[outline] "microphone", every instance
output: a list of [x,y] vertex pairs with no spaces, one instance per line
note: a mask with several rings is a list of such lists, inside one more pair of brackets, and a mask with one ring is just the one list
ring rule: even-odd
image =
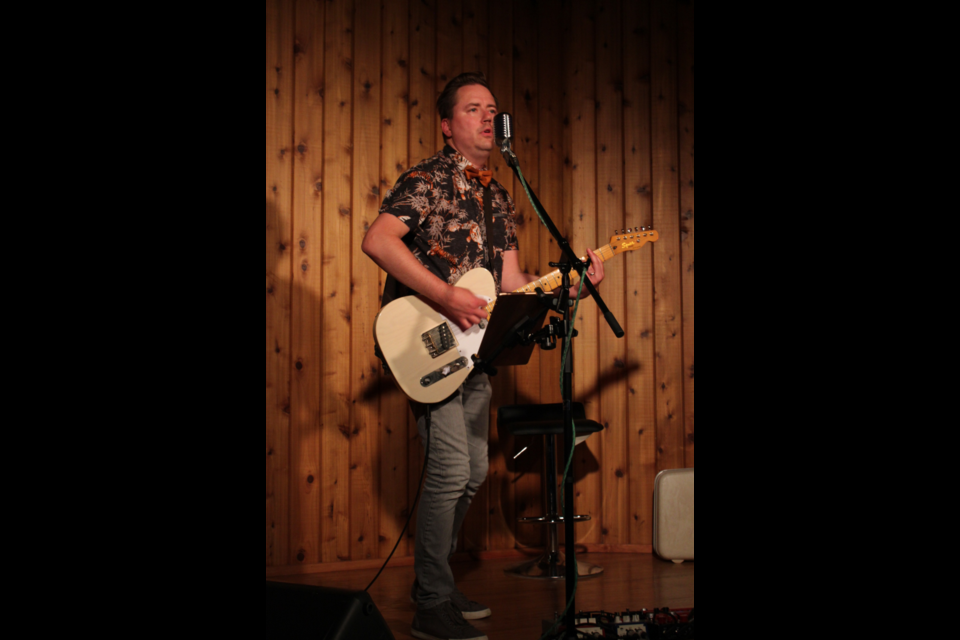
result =
[[512,116],[508,113],[498,113],[494,119],[494,131],[496,143],[500,147],[501,151],[510,166],[517,166],[518,161],[510,146],[513,138],[513,131]]
[[496,143],[502,148],[508,148],[513,137],[512,116],[508,113],[498,113],[494,119],[494,128]]

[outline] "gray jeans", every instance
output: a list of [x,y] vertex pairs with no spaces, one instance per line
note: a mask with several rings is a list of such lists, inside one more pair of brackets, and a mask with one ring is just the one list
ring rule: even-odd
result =
[[[419,505],[415,546],[415,570],[419,587],[415,597],[420,608],[431,608],[449,600],[455,589],[454,579],[449,561],[457,546],[458,534],[473,497],[486,478],[488,466],[489,409],[492,389],[487,375],[482,373],[469,377],[456,393],[443,402],[431,405],[431,424],[426,478]],[[425,405],[411,403],[418,425],[422,443],[425,449],[427,445]]]

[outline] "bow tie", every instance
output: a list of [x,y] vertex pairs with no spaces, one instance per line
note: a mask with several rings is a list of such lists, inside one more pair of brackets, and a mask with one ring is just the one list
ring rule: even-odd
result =
[[481,183],[484,187],[488,187],[492,178],[493,172],[489,170],[485,171],[479,170],[472,165],[468,165],[464,168],[468,179],[479,179]]

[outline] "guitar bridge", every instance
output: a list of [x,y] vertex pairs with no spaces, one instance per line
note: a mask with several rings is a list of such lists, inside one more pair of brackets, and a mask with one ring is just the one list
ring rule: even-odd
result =
[[465,357],[461,357],[452,362],[422,377],[420,383],[422,387],[428,387],[433,384],[466,367],[468,363]]
[[422,334],[421,338],[428,352],[432,358],[436,358],[457,346],[456,340],[452,334],[448,325],[445,322]]

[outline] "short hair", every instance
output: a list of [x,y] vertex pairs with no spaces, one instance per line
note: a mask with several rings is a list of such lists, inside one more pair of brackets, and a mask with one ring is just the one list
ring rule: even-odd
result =
[[[436,106],[441,120],[452,118],[453,110],[456,104],[458,90],[462,87],[472,85],[480,85],[484,87],[493,94],[488,82],[483,73],[479,72],[467,72],[461,74],[450,80],[444,88],[437,100]],[[495,103],[498,105],[496,96],[494,95]],[[443,139],[447,140],[445,134]]]

